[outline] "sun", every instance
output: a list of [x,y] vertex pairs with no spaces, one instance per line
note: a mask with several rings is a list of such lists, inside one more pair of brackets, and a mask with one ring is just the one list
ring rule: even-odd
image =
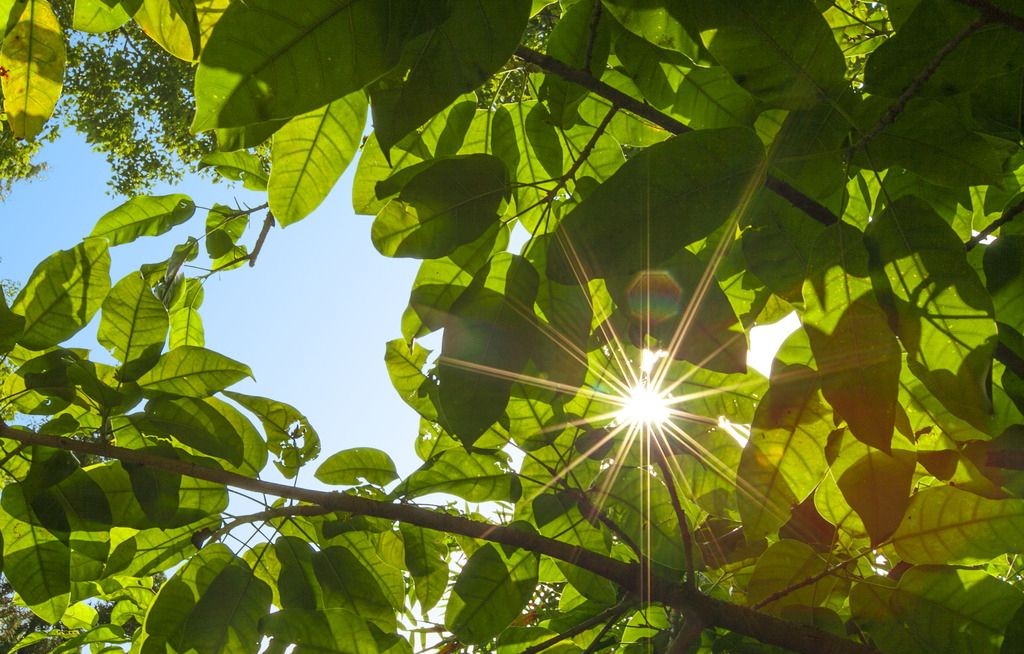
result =
[[664,427],[671,418],[670,399],[652,387],[644,380],[629,389],[623,406],[617,414],[618,420],[628,427],[651,429],[658,429]]
[[669,423],[672,413],[670,407],[673,399],[669,393],[658,388],[656,383],[652,382],[652,371],[659,360],[666,357],[667,353],[663,351],[654,351],[645,349],[642,353],[639,374],[635,382],[627,389],[622,401],[622,407],[616,414],[617,421],[629,429],[660,430]]

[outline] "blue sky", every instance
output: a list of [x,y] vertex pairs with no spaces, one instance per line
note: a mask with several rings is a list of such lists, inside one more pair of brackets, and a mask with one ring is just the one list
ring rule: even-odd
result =
[[[296,225],[272,230],[254,268],[236,270],[210,278],[205,284],[205,300],[201,309],[208,347],[249,364],[257,380],[239,385],[236,390],[263,395],[292,404],[306,414],[324,442],[324,454],[351,447],[374,446],[389,452],[404,475],[419,464],[412,448],[419,420],[391,388],[383,361],[386,341],[399,336],[400,319],[419,262],[384,258],[373,248],[369,235],[372,218],[353,214],[350,201],[353,165],[315,213]],[[0,204],[0,277],[24,282],[38,262],[56,250],[71,247],[90,231],[98,218],[124,200],[107,194],[109,169],[103,155],[95,153],[70,129],[40,154],[49,167],[38,180],[17,185],[6,201]],[[198,208],[194,219],[161,237],[142,239],[112,250],[112,277],[114,282],[141,264],[165,259],[175,244],[201,234],[206,211]],[[160,186],[153,194],[188,193],[201,208],[215,203],[255,205],[265,202],[265,195],[195,177],[173,186]],[[75,344],[100,349],[95,342],[96,320],[76,338]],[[253,216],[245,242],[253,243],[263,219],[263,211]],[[312,481],[312,467],[300,477],[303,484]]]

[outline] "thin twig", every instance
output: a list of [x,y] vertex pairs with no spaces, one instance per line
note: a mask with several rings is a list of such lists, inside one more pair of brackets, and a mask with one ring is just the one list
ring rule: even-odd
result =
[[628,609],[633,603],[632,599],[627,596],[615,605],[588,619],[538,644],[523,650],[522,654],[537,654],[565,640],[573,637],[593,627],[606,621],[613,621]]
[[333,510],[317,505],[305,504],[307,505],[292,505],[272,508],[255,513],[237,517],[216,531],[211,534],[211,539],[215,541],[220,540],[223,536],[239,526],[256,522],[263,522],[276,517],[315,516],[334,512]]
[[965,250],[970,251],[998,229],[1011,221],[1024,211],[1024,198],[1004,211],[1002,215],[987,226],[965,243]]
[[908,103],[921,89],[926,82],[932,77],[946,57],[967,38],[981,28],[991,22],[986,16],[974,21],[959,32],[948,42],[938,50],[932,59],[907,86],[896,100],[874,126],[866,133],[850,148],[851,152],[864,147],[874,139],[902,113]]
[[683,543],[686,567],[685,585],[692,590],[696,590],[696,578],[693,551],[693,541],[687,518],[680,501],[675,483],[664,454],[658,445],[659,452],[655,453],[654,458],[664,479],[664,483],[668,491],[672,507],[676,515],[680,534]]
[[[693,131],[690,127],[644,102],[640,101],[596,78],[587,71],[576,69],[555,58],[520,44],[515,53],[517,57],[565,80],[575,83],[608,100],[614,105],[626,110],[673,134],[681,134]],[[785,182],[769,175],[764,185],[815,220],[826,226],[837,223],[839,218],[826,207]]]
[[252,250],[248,256],[248,263],[249,267],[254,267],[258,256],[264,244],[266,238],[270,230],[275,224],[275,220],[272,211],[268,210],[259,235]]
[[802,588],[815,583],[821,579],[846,566],[869,552],[865,551],[853,557],[828,566],[820,572],[803,579],[773,593],[751,606],[754,610],[758,610]]

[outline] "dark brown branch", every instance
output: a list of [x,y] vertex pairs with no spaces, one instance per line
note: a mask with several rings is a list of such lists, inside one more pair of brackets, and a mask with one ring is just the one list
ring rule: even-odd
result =
[[946,57],[956,49],[963,41],[982,27],[990,22],[989,18],[983,17],[974,21],[959,32],[954,37],[935,53],[932,59],[907,86],[878,122],[851,147],[851,152],[864,147],[876,137],[902,113],[908,103],[921,89],[928,80],[932,77]]
[[957,1],[978,11],[984,17],[993,22],[998,22],[1018,31],[1024,32],[1024,17],[1019,16],[1003,9],[995,5],[988,0],[957,0]]
[[970,251],[998,229],[1013,220],[1024,211],[1024,198],[1012,206],[1007,208],[1000,217],[996,219],[965,243],[965,250]]
[[[566,80],[582,86],[591,92],[608,100],[614,105],[626,110],[673,134],[682,134],[693,130],[685,124],[644,102],[640,101],[596,78],[587,71],[574,68],[555,58],[536,51],[521,44],[516,51],[516,56],[525,61]],[[829,209],[785,182],[769,175],[765,183],[766,187],[815,220],[827,226],[838,222],[838,218]]]
[[406,523],[437,531],[471,537],[530,551],[572,564],[612,581],[628,593],[639,596],[641,589],[646,593],[645,598],[681,611],[692,611],[707,626],[716,626],[803,654],[816,654],[825,651],[835,654],[877,654],[877,650],[806,625],[801,625],[712,598],[685,586],[677,581],[655,576],[645,579],[639,574],[644,563],[628,563],[522,529],[492,524],[437,512],[410,504],[397,504],[336,492],[314,490],[256,479],[219,469],[156,455],[144,451],[38,433],[9,426],[0,420],[0,436],[20,443],[91,455],[149,467],[194,478],[317,505],[326,509]]

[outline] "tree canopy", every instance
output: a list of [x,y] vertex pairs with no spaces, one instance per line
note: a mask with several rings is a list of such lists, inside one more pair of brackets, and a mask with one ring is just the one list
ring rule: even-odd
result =
[[[12,302],[0,303],[3,574],[35,615],[62,628],[23,640],[63,639],[53,652],[226,653],[596,652],[1017,652],[1024,649],[1024,321],[1024,133],[1024,6],[1011,0],[729,0],[388,0],[75,0],[69,33],[47,0],[0,0],[5,132],[30,143],[48,131],[78,31],[103,33],[133,25],[180,62],[179,91],[196,102],[189,129],[215,147],[199,163],[268,196],[258,208],[215,207],[201,216],[187,195],[134,196],[38,265]],[[204,277],[189,277],[183,264],[201,257],[218,273],[254,264],[270,229],[306,219],[354,161],[353,207],[373,218],[372,243],[384,256],[422,259],[401,323],[383,358],[396,390],[422,420],[410,442],[423,464],[403,479],[386,453],[369,446],[321,454],[320,437],[298,407],[230,389],[253,372],[205,341],[201,318]],[[801,325],[781,346],[766,377],[746,365],[750,329],[793,313]],[[110,259],[139,239],[173,231],[183,238],[166,259],[112,281]],[[269,504],[248,516],[228,512],[229,489],[263,493]],[[107,357],[67,343],[90,324]],[[317,489],[291,484],[303,466],[315,466]],[[120,41],[92,53],[116,61]],[[439,332],[440,351],[428,351],[421,339]],[[227,547],[225,538],[244,530],[245,547]],[[172,129],[176,148],[193,137]],[[101,620],[96,601],[114,604]]]

